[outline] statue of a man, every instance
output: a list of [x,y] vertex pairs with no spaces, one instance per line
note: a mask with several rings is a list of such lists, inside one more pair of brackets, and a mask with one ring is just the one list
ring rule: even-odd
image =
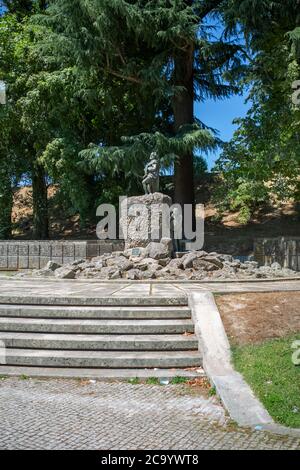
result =
[[142,182],[144,188],[145,194],[151,194],[159,191],[159,175],[160,167],[157,153],[156,152],[152,152],[150,156],[150,160],[149,161],[145,167],[145,172],[144,177]]

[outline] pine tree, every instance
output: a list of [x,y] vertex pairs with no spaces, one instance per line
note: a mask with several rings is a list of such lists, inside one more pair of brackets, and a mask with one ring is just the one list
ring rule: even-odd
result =
[[[97,142],[83,153],[91,168],[99,170],[111,162],[114,166],[117,160],[126,166],[124,159],[131,165],[139,153],[144,159],[151,146],[155,145],[161,156],[169,163],[172,158],[174,163],[175,201],[181,204],[194,203],[193,155],[196,147],[204,152],[216,145],[216,138],[194,117],[194,103],[196,99],[203,101],[207,97],[224,98],[236,90],[231,83],[224,81],[223,73],[230,70],[238,74],[243,70],[239,45],[215,39],[210,32],[208,16],[216,14],[223,1],[216,0],[52,0],[45,23],[54,31],[61,56],[73,57],[74,64],[101,72],[107,81],[118,81],[118,86],[134,97],[134,104],[143,110],[145,119],[141,118],[140,127],[134,135],[126,134],[123,140],[124,145],[111,146],[110,142],[101,141],[100,148]],[[130,120],[129,114],[124,119]]]

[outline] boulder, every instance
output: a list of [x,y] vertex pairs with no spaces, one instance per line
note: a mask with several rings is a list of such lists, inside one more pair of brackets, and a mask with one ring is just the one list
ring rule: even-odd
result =
[[49,270],[53,272],[62,267],[62,265],[58,263],[53,261],[49,261],[46,265],[44,269],[42,270]]
[[126,278],[129,280],[139,280],[143,279],[143,272],[138,269],[132,269],[126,272]]
[[244,264],[246,265],[248,269],[257,269],[258,267],[258,262],[254,261],[246,261]]
[[70,264],[73,266],[78,266],[86,262],[87,261],[83,259],[79,259],[74,261]]
[[55,273],[54,271],[50,269],[44,269],[46,268],[39,270],[34,270],[33,272],[33,276],[36,277],[54,277]]
[[169,264],[171,260],[170,258],[166,258],[158,260],[158,264],[163,267],[166,267],[168,264],[169,266]]
[[143,271],[143,275],[142,279],[146,279],[144,280],[151,279],[156,279],[159,275],[159,271],[151,268],[144,272]]
[[112,280],[119,279],[122,277],[120,271],[118,270],[110,276],[111,281]]
[[74,279],[76,276],[76,269],[75,271],[72,267],[66,266],[64,266],[56,270],[55,271],[55,277],[59,278],[60,279]]
[[207,255],[207,252],[203,251],[194,251],[184,255],[181,259],[182,263],[184,269],[188,269],[193,267],[193,263],[195,259],[203,257]]
[[222,261],[227,262],[231,263],[229,262],[233,262],[233,256],[228,254],[223,254],[219,256],[219,259]]
[[168,258],[170,258],[172,254],[172,248],[168,242],[164,242],[162,241],[157,243],[155,242],[150,242],[147,246],[145,252],[145,256],[158,260]]
[[281,265],[277,262],[274,262],[273,264],[272,262],[271,269],[277,271],[282,269]]
[[212,257],[211,255],[204,257],[204,260],[209,263],[216,266],[219,269],[223,269],[224,265],[222,261],[217,257],[216,256]]
[[127,271],[133,268],[133,263],[123,256],[118,256],[120,257],[110,258],[106,261],[107,266],[114,266],[118,268],[121,272]]
[[188,269],[193,267],[193,261],[197,259],[198,256],[197,256],[196,252],[192,252],[185,255],[181,258],[181,262],[184,269]]
[[168,265],[170,268],[181,269],[182,271],[183,267],[183,263],[181,258],[175,258],[171,260],[170,261]]
[[170,238],[162,238],[160,242],[161,244],[165,245],[168,250],[171,256],[172,253],[173,255],[173,240]]
[[161,270],[162,268],[162,266],[160,265],[158,260],[154,260],[153,258],[143,258],[145,259],[141,260],[135,264],[135,267],[140,270],[142,271],[155,270]]
[[197,271],[204,271],[209,272],[216,271],[220,269],[217,265],[206,260],[207,259],[196,258],[193,262],[192,267]]

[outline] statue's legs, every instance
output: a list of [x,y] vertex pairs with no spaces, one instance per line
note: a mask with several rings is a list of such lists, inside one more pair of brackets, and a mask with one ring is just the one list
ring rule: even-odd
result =
[[152,192],[152,178],[153,177],[149,176],[145,178],[144,177],[143,183],[142,181],[145,194],[151,194]]
[[143,187],[145,195],[146,194],[148,194],[147,183],[143,182]]

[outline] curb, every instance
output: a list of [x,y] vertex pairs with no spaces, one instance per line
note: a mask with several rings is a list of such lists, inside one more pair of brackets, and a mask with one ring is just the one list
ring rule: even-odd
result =
[[43,280],[53,282],[65,281],[79,283],[84,283],[88,282],[90,283],[113,284],[167,284],[193,284],[197,285],[214,284],[216,285],[221,284],[230,284],[257,283],[278,283],[296,281],[300,281],[300,276],[281,278],[275,278],[255,279],[251,278],[235,279],[229,279],[199,280],[187,280],[162,279],[132,280],[120,279],[114,280],[110,279],[95,279],[91,278],[81,279],[62,279],[50,277],[46,278],[40,277],[19,277],[3,275],[0,270],[0,280],[29,281],[41,282]]
[[268,412],[261,403],[255,396],[250,387],[245,381],[240,373],[234,370],[231,361],[231,350],[228,338],[219,312],[212,293],[208,292],[201,293],[191,292],[189,295],[189,306],[191,307],[193,319],[195,324],[195,331],[199,339],[200,345],[203,355],[203,367],[209,378],[216,388],[217,392],[221,399],[230,416],[239,426],[246,427],[250,427],[260,431],[268,431],[274,434],[289,436],[300,438],[300,429],[292,429],[276,424]]

